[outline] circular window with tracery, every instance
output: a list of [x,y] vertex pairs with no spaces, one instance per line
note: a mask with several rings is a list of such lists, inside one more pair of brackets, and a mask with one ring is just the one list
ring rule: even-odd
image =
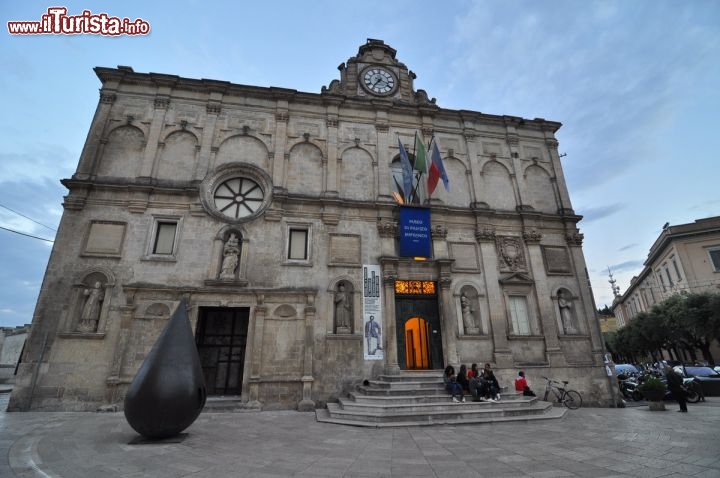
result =
[[200,190],[201,200],[204,207],[210,214],[221,219],[226,222],[235,223],[248,221],[260,215],[270,203],[272,187],[269,175],[257,167],[242,163],[233,163],[221,167],[212,175],[201,183]]
[[238,177],[240,178],[232,178],[221,183],[214,192],[214,203],[219,212],[227,216],[237,219],[246,217],[255,214],[262,204],[264,197],[264,193],[261,187],[254,181],[248,178]]

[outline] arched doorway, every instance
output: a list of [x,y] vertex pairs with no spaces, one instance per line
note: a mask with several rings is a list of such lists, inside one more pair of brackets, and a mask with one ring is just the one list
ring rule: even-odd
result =
[[418,317],[414,317],[405,322],[405,341],[406,363],[407,369],[430,369],[430,360],[429,349],[430,351],[429,336],[430,326],[428,322],[422,318]]

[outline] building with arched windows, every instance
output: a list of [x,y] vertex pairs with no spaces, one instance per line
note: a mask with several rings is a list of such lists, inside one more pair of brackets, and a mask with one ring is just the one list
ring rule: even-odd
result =
[[[210,395],[234,395],[244,403],[262,407],[311,409],[337,399],[363,379],[421,369],[441,369],[448,364],[491,362],[506,385],[523,368],[530,378],[545,375],[571,380],[588,403],[609,404],[611,394],[603,363],[603,347],[577,226],[581,217],[573,212],[558,153],[557,122],[442,108],[413,85],[415,74],[396,58],[396,51],[380,40],[369,40],[339,68],[341,76],[317,93],[135,71],[128,67],[94,69],[102,85],[98,106],[75,174],[62,182],[68,188],[62,219],[33,320],[33,325],[10,404],[10,410],[93,410],[102,404],[121,404],[126,389],[176,306],[185,298]],[[448,181],[430,195],[422,184],[414,202],[403,210],[401,144],[413,161],[420,157],[414,147],[416,134],[425,145],[433,138]],[[422,257],[402,254],[403,211],[428,214],[420,227],[429,241],[429,253]]]

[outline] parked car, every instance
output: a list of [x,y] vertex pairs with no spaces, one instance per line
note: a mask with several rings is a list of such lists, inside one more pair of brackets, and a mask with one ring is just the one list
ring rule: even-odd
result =
[[694,366],[684,366],[681,365],[674,367],[674,370],[684,377],[689,378],[694,378],[700,385],[705,396],[720,396],[720,373],[715,372],[712,368],[708,367]]
[[626,376],[642,373],[642,370],[634,365],[630,364],[615,364],[615,370],[616,376],[623,376],[628,377]]

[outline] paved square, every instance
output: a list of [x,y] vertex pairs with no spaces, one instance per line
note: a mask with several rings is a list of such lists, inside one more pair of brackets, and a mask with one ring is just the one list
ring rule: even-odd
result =
[[[689,414],[676,413],[677,404],[667,403],[667,412],[650,412],[646,406],[620,409],[585,408],[567,413],[564,419],[526,423],[374,429],[317,423],[314,414],[289,411],[204,414],[187,430],[189,436],[181,443],[138,445],[128,444],[136,435],[120,413],[0,413],[0,477],[44,478],[235,477],[483,477],[499,478],[506,477],[720,477],[720,397],[710,397],[706,403],[691,405]],[[0,406],[4,410],[8,394],[1,394]]]

